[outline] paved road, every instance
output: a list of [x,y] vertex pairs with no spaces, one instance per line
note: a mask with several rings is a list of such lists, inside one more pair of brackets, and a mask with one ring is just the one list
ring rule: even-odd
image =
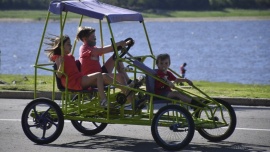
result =
[[[46,152],[51,151],[60,152],[92,151],[90,152],[111,151],[149,151],[147,152],[165,151],[155,143],[151,134],[150,127],[146,126],[118,125],[115,124],[107,126],[105,130],[99,134],[91,137],[82,135],[73,127],[69,121],[65,122],[65,127],[60,137],[52,143],[47,145],[37,145],[30,141],[24,134],[21,127],[20,119],[23,109],[30,100],[26,99],[0,99],[1,106],[0,107],[0,152],[6,152],[10,151],[17,152],[26,152],[33,151]],[[208,142],[196,132],[192,142],[182,151],[220,151],[233,152],[237,151],[241,152],[256,151],[270,151],[270,107],[262,107],[258,106],[254,107],[250,106],[234,106],[238,121],[236,130],[231,137],[224,141],[217,143]]]

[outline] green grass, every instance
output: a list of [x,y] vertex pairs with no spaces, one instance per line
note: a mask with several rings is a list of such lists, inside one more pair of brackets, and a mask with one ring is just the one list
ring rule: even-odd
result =
[[163,10],[158,11],[148,10],[144,12],[143,13],[144,17],[158,18],[161,17],[262,17],[269,18],[270,16],[270,10],[253,10],[235,9],[224,9],[226,10],[216,11],[161,11]]
[[[3,11],[0,11],[0,18],[6,18],[23,19],[27,19],[42,20],[46,19],[48,12],[47,10],[7,10]],[[69,13],[68,17],[71,18],[78,18],[81,16],[73,13]],[[51,13],[51,19],[57,19],[60,17],[57,15],[55,15]]]
[[[144,10],[142,13],[145,18],[153,18],[172,17],[252,17],[269,18],[270,16],[270,10],[255,10],[235,9],[224,9],[226,10],[214,11],[180,11],[160,10]],[[0,18],[6,18],[25,19],[44,20],[47,16],[48,13],[47,10],[6,10],[4,11],[0,11]],[[79,18],[80,16],[76,14],[72,13],[69,13],[68,18]],[[53,15],[52,19],[57,19],[58,17],[57,15]]]
[[[256,98],[270,98],[270,85],[252,85],[231,83],[217,82],[195,81],[194,82],[195,86],[196,86],[210,96],[215,97],[235,97]],[[34,76],[32,75],[10,75],[2,74],[0,77],[0,81],[5,82],[7,83],[5,84],[0,84],[0,90],[7,90],[12,91],[10,90],[19,91],[30,91],[34,90]],[[37,89],[40,91],[52,91],[53,77],[51,76],[39,76],[37,79]],[[195,89],[186,89],[189,91],[196,93]],[[14,80],[16,82],[13,84]],[[27,79],[24,78],[26,77]]]

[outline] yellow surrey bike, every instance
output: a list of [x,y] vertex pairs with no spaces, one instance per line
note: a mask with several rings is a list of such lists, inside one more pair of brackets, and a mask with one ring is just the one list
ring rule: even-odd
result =
[[[72,124],[79,132],[90,136],[98,134],[106,128],[107,124],[122,124],[151,126],[151,132],[154,139],[158,145],[168,150],[178,150],[183,148],[190,143],[194,135],[195,130],[206,139],[210,141],[217,142],[226,139],[231,136],[235,129],[236,125],[236,116],[233,108],[229,104],[222,100],[212,98],[195,86],[190,89],[178,87],[175,90],[191,97],[200,104],[194,105],[183,102],[178,99],[172,99],[154,94],[154,87],[155,79],[166,84],[166,82],[156,76],[155,63],[156,58],[153,54],[150,42],[143,17],[140,13],[133,11],[102,3],[96,0],[70,0],[68,1],[52,1],[50,4],[35,64],[35,91],[34,100],[27,105],[24,110],[21,119],[21,125],[26,136],[32,141],[38,144],[47,144],[56,140],[60,135],[64,126],[64,120],[71,120]],[[107,108],[101,107],[97,89],[74,91],[63,87],[56,78],[55,74],[56,70],[52,68],[53,64],[46,63],[44,64],[39,63],[40,54],[48,24],[55,24],[59,22],[60,32],[61,37],[64,31],[71,31],[71,28],[65,30],[66,21],[68,14],[79,14],[80,18],[78,27],[82,25],[84,17],[92,18],[98,20],[100,32],[101,45],[103,45],[103,23],[107,24],[107,29],[116,55],[115,60],[115,66],[122,62],[129,67],[129,74],[133,75],[134,81],[140,76],[144,83],[138,83],[134,87],[122,86],[115,82],[109,86],[105,86],[106,93],[109,103]],[[144,35],[139,38],[145,38],[147,47],[143,52],[136,51],[135,53],[145,53],[148,48],[149,54],[132,56],[129,50],[131,46],[123,48],[116,48],[112,24],[122,24],[120,28],[131,25],[122,23],[126,21],[142,25]],[[52,72],[54,83],[52,87],[52,99],[37,97],[37,88],[38,70],[44,70]],[[126,101],[127,97],[119,91],[118,87],[124,87],[130,90],[130,94],[134,94],[134,102],[128,107]],[[61,101],[55,100],[56,85],[61,93]],[[60,18],[53,22],[50,21],[52,15]],[[76,44],[76,40],[73,45],[73,55]],[[176,75],[180,77],[177,73],[171,70]],[[134,34],[140,34],[138,31]],[[77,27],[74,31],[76,34]],[[132,40],[131,38],[126,40]]]

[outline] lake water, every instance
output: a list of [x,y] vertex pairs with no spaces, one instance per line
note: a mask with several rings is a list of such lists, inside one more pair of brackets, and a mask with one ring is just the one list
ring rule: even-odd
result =
[[[228,82],[248,84],[270,84],[270,20],[258,20],[254,21],[197,21],[157,22],[146,22],[146,28],[148,32],[153,51],[155,55],[165,52],[171,54],[171,68],[179,72],[179,67],[183,62],[187,62],[187,72],[186,77],[192,80],[203,80],[217,82]],[[34,69],[32,66],[35,62],[44,26],[44,22],[0,22],[0,32],[1,36],[0,45],[0,49],[1,53],[0,58],[0,74],[15,74],[30,75],[34,74]],[[135,41],[135,46],[131,48],[130,52],[134,55],[142,55],[149,54],[149,49],[147,48],[146,39],[143,33],[143,29],[140,23],[133,23],[128,22],[124,23],[118,23],[112,24],[114,35],[117,41],[131,36]],[[65,33],[67,34],[74,40],[78,23],[70,21],[66,23]],[[53,22],[48,25],[47,34],[59,34],[59,27],[58,22]],[[106,23],[103,27],[105,44],[110,44],[110,37]],[[48,59],[42,51],[39,63],[48,63]],[[83,25],[99,28],[98,24],[94,22],[89,22],[85,21]],[[78,49],[82,42],[78,42],[75,51],[74,56],[78,59]],[[39,71],[40,74],[52,74],[45,71]],[[99,32],[96,32],[97,38],[99,38]],[[47,46],[42,46],[43,51]]]

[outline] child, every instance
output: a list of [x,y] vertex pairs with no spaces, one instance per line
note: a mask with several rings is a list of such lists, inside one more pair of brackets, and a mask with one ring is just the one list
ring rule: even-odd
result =
[[184,63],[180,66],[180,70],[182,78],[185,78],[186,68],[185,68],[187,64],[185,63]]
[[164,80],[167,84],[167,85],[157,80],[155,82],[155,94],[163,96],[170,98],[176,98],[188,103],[195,104],[199,103],[198,102],[193,100],[189,97],[180,93],[181,92],[175,91],[173,91],[170,89],[175,87],[173,83],[170,81],[174,81],[177,83],[187,82],[188,84],[192,86],[193,85],[192,81],[189,80],[184,78],[176,78],[168,69],[170,65],[170,56],[167,54],[161,54],[159,55],[158,55],[156,60],[156,64],[158,68],[157,73],[157,77],[158,77]]
[[[78,30],[76,37],[77,40],[81,40],[84,44],[80,47],[80,51],[79,55],[81,64],[81,72],[84,74],[90,74],[96,72],[101,72],[103,76],[103,80],[105,85],[108,85],[113,83],[113,79],[114,75],[112,72],[115,66],[114,60],[113,56],[110,57],[102,67],[101,66],[99,60],[99,56],[111,52],[113,52],[113,47],[112,45],[101,48],[96,47],[96,42],[95,29],[90,27],[79,27]],[[118,73],[116,75],[116,81],[118,84],[125,85],[125,86],[129,84],[129,87],[134,87],[134,86],[136,82],[130,80],[127,74],[124,69],[124,64],[121,62],[119,62],[117,68]],[[124,94],[125,94],[129,97],[127,98],[129,103],[133,100],[133,93],[129,93],[129,90],[121,88],[120,88]],[[125,47],[126,46],[130,43],[135,43],[130,41],[126,42],[125,41],[121,41],[116,43],[117,48],[119,46]]]
[[[70,54],[72,46],[71,43],[69,36],[66,35],[62,37],[63,41],[64,56],[62,58],[61,53],[61,41],[60,37],[50,38],[51,43],[46,43],[52,47],[50,48],[45,50],[48,54],[49,59],[54,62],[56,63],[57,67],[57,74],[56,72],[57,77],[61,79],[61,82],[63,86],[73,90],[80,90],[89,88],[91,86],[97,86],[101,101],[101,106],[106,106],[107,102],[106,96],[104,92],[104,86],[103,82],[102,75],[100,72],[92,73],[93,74],[84,75],[80,73],[76,65],[75,59],[73,55],[71,54]],[[68,86],[66,86],[66,77],[61,73],[63,68],[64,68],[64,73],[67,74],[68,78]]]
[[[113,52],[113,48],[112,45],[101,48],[96,47],[96,42],[95,29],[90,27],[79,27],[78,30],[76,38],[78,40],[82,40],[83,44],[80,48],[80,54],[79,54],[81,65],[81,70],[83,74],[90,74],[96,72],[107,73],[110,77],[114,76],[112,72],[115,65],[114,62],[113,56],[110,57],[102,67],[101,66],[99,60],[99,56],[111,52]],[[124,85],[128,84],[132,82],[129,78],[127,74],[124,69],[124,66],[122,62],[119,62],[117,69],[119,73],[116,75],[116,79],[119,83]],[[123,47],[129,45],[125,41],[121,41],[117,43],[116,42],[116,46],[121,46]],[[104,83],[107,85],[112,83],[112,81],[107,79],[104,79]]]

